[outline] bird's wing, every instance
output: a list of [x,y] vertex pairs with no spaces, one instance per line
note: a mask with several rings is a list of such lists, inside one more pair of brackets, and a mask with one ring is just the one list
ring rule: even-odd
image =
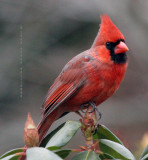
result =
[[83,61],[84,59],[82,55],[81,57],[77,57],[73,59],[64,67],[62,71],[48,91],[47,95],[43,104],[43,117],[44,119],[56,108],[61,104],[66,101],[72,96],[77,93],[84,84],[85,82],[84,69],[85,71],[85,63],[83,63]]

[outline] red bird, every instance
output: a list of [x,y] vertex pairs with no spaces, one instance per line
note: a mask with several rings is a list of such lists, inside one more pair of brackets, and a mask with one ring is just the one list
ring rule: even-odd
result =
[[55,120],[69,112],[76,112],[80,110],[81,106],[88,103],[92,103],[96,105],[100,104],[111,96],[112,96],[114,92],[118,89],[120,84],[124,77],[127,66],[127,56],[126,51],[128,51],[128,47],[125,43],[125,39],[123,35],[117,27],[113,23],[107,14],[106,15],[101,16],[101,24],[99,32],[91,48],[79,54],[70,60],[65,66],[62,71],[56,79],[52,86],[50,88],[43,104],[43,116],[41,121],[38,126],[38,130],[40,138],[40,143],[47,132],[49,128]]

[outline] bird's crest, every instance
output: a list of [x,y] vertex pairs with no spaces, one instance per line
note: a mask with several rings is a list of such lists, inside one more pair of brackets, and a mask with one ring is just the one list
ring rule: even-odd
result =
[[111,20],[108,15],[102,15],[100,16],[101,18],[101,23],[100,27],[99,32],[92,46],[93,47],[94,47],[105,44],[107,42],[115,42],[120,39],[124,39],[123,40],[125,39],[123,35],[120,31]]

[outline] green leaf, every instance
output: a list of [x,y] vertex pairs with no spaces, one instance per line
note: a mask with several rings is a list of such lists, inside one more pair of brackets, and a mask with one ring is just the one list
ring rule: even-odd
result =
[[59,156],[64,159],[65,158],[70,154],[72,150],[68,149],[62,149],[64,150],[55,151],[55,153]]
[[9,160],[19,160],[20,156],[19,154],[19,156],[17,155],[13,157]]
[[123,145],[123,144],[118,137],[113,134],[108,128],[103,125],[100,125],[96,133],[93,137],[95,139],[107,139],[120,144]]
[[147,154],[140,160],[148,160],[148,154]]
[[99,157],[102,159],[100,160],[111,159],[115,159],[113,157],[107,154],[103,153],[104,154],[100,154]]
[[99,145],[102,152],[110,155],[116,159],[129,160],[135,160],[135,158],[131,152],[126,148],[122,145],[118,143],[105,139],[100,139],[99,141]]
[[52,146],[47,148],[45,148],[51,151],[58,150],[62,147]]
[[52,135],[52,137],[49,141],[46,146],[46,148],[48,147],[55,146],[62,147],[66,145],[75,134],[80,127],[81,127],[81,123],[78,121],[69,121],[67,122],[66,123],[53,137]]
[[20,156],[19,154],[19,156],[14,154],[12,155],[10,155],[1,159],[0,160],[18,160]]
[[34,147],[27,149],[26,154],[27,160],[62,160],[58,155],[44,148],[40,147]]
[[64,123],[59,126],[45,137],[40,145],[40,147],[45,147],[48,142],[53,136],[54,135],[66,124]]
[[142,154],[140,158],[143,158],[147,153],[148,155],[148,145],[147,145]]
[[14,158],[14,155],[10,155],[1,159],[2,160],[10,160],[13,156]]
[[81,152],[75,155],[72,159],[73,160],[102,160],[100,158],[95,152],[91,151],[84,151],[82,152]]
[[1,159],[10,155],[15,155],[13,154],[23,152],[23,149],[21,148],[18,148],[11,150],[3,154],[0,158]]

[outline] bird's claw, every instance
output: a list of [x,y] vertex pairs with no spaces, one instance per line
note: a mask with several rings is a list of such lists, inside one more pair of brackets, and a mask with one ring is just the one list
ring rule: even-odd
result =
[[91,113],[95,111],[96,110],[97,110],[96,104],[93,102],[89,102],[89,105],[92,106],[92,110],[87,112]]
[[89,102],[87,103],[81,105],[81,110],[83,113],[87,113],[83,110],[87,107],[90,106],[92,106],[92,110],[91,110],[87,112],[91,113],[95,111],[97,111],[97,112],[99,116],[97,117],[99,117],[98,120],[99,121],[101,119],[102,115],[100,111],[98,109],[95,103],[93,102]]
[[82,104],[80,107],[82,112],[85,113],[87,112],[85,111],[84,111],[88,106],[89,108],[89,103],[84,103],[86,104]]

